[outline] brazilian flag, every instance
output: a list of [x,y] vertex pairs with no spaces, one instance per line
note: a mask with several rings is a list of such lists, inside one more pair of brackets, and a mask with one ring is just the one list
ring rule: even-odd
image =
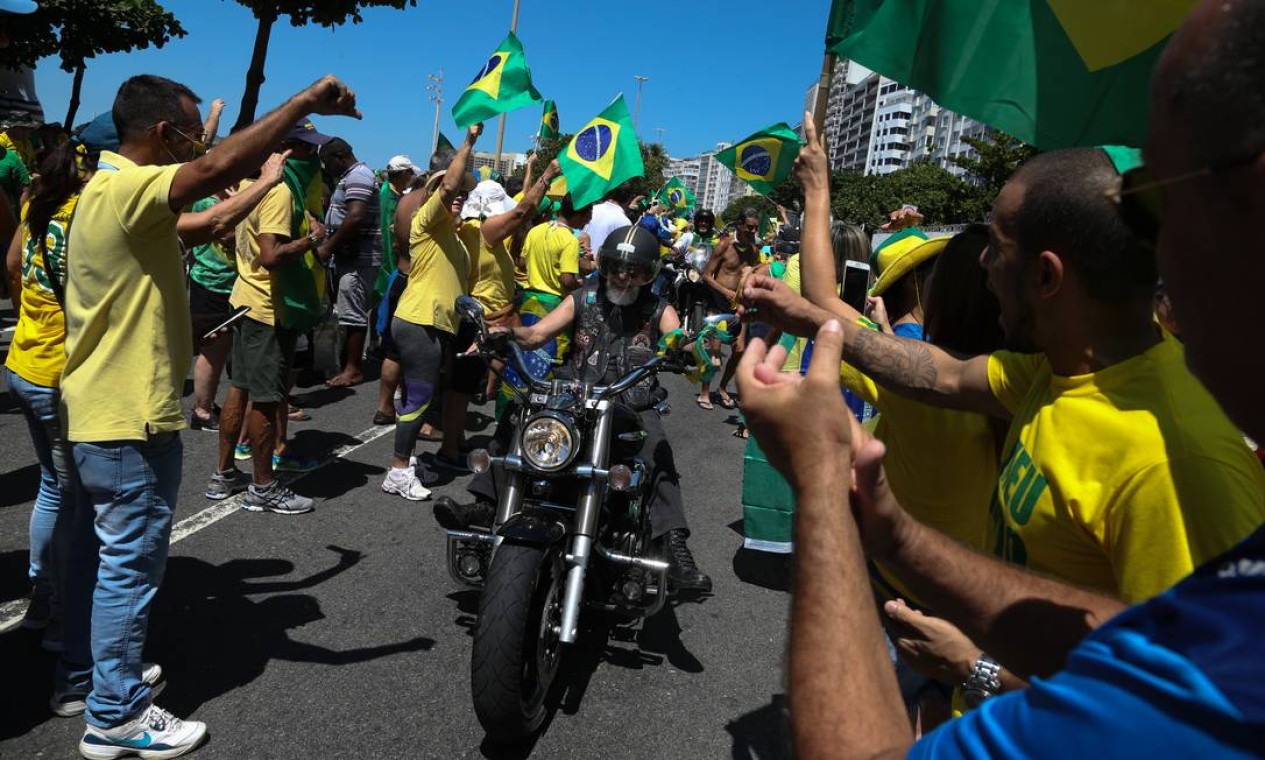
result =
[[658,198],[661,204],[669,208],[675,216],[687,215],[694,206],[696,200],[694,195],[677,176],[673,176],[658,194]]
[[1146,132],[1150,75],[1167,41],[1197,0],[1033,0],[981,3],[976,0],[834,0],[826,35],[826,50],[853,60],[885,76],[928,94],[940,105],[983,122],[1045,150],[1108,144],[1141,146]]
[[558,157],[562,172],[567,181],[573,203],[578,209],[601,200],[607,192],[632,178],[644,175],[644,166],[639,145],[624,98],[621,94],[599,115],[586,124],[574,137]]
[[740,178],[761,194],[766,196],[789,176],[800,149],[799,136],[786,123],[778,123],[749,136],[738,143],[716,154],[715,159],[735,173]]
[[515,34],[511,32],[492,54],[454,105],[452,115],[457,125],[462,128],[484,121],[493,116],[542,102],[542,97],[531,82],[531,77],[522,46]]
[[555,101],[551,99],[545,101],[543,111],[538,137],[540,140],[551,139],[556,139],[560,136],[559,117]]

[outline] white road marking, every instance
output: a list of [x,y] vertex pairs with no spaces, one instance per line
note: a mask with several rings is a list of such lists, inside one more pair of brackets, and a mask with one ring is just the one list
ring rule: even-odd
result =
[[[180,521],[173,527],[170,542],[174,544],[234,513],[239,511],[245,496],[243,492],[204,509]],[[342,458],[395,430],[395,425],[382,425],[373,427],[356,436],[354,441],[335,450],[320,462],[316,469],[284,479],[288,484],[299,481],[338,459]],[[28,600],[24,598],[0,604],[0,633],[6,632],[18,626],[26,612]]]

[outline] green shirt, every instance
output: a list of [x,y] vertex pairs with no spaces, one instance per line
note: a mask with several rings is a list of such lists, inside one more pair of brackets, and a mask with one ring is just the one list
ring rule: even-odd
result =
[[[224,295],[231,294],[237,275],[234,256],[218,242],[203,244],[192,248],[193,262],[190,268],[190,279],[207,290]],[[192,213],[207,211],[219,201],[213,196],[196,201],[191,208]]]
[[6,194],[12,208],[16,210],[20,207],[20,200],[23,189],[31,183],[30,176],[25,165],[16,150],[5,150],[0,158],[0,187]]

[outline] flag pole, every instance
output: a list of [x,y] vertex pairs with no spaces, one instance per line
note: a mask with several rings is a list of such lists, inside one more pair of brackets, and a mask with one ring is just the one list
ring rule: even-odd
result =
[[[499,172],[503,146],[503,142],[506,123],[506,114],[502,113],[499,117],[494,167]],[[519,15],[519,10],[520,0],[514,0],[511,27],[511,32],[516,34]]]
[[837,62],[837,55],[831,52],[824,56],[813,113],[814,124],[819,135],[825,135],[824,125],[834,70]]

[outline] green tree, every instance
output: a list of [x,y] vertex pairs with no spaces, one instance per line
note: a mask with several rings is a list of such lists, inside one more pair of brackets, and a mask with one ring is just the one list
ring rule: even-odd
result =
[[292,26],[300,27],[313,22],[329,29],[348,23],[360,23],[363,19],[360,13],[362,8],[381,6],[402,10],[407,7],[416,7],[416,0],[234,0],[250,10],[258,22],[255,40],[238,118],[233,129],[245,127],[255,120],[260,89],[265,80],[264,70],[272,28],[278,19],[286,17]]
[[983,138],[963,137],[962,142],[972,147],[977,155],[956,157],[948,159],[955,165],[965,170],[981,187],[989,198],[995,197],[1003,185],[1019,166],[1038,152],[1036,148],[998,130],[989,130]]
[[736,199],[727,206],[720,215],[720,219],[727,225],[738,221],[746,209],[751,208],[755,210],[761,219],[772,218],[780,221],[775,203],[767,197],[759,195],[752,195]]
[[186,32],[175,17],[155,0],[40,0],[39,9],[29,16],[6,16],[9,47],[0,50],[0,64],[11,67],[34,66],[39,58],[56,52],[60,59],[60,68],[74,74],[71,95],[64,124],[68,129],[73,126],[78,107],[87,62],[98,55],[144,49],[152,45],[161,48],[172,38],[185,36]]

